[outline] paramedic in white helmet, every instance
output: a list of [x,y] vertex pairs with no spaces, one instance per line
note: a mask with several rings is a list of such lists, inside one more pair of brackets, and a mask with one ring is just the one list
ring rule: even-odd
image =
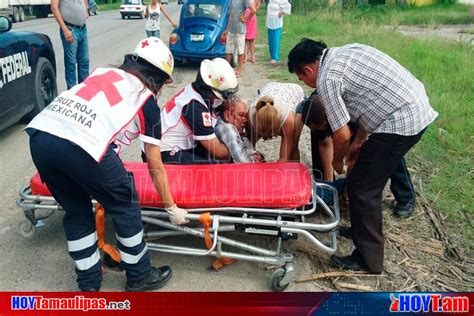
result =
[[230,157],[228,149],[225,144],[221,143],[214,133],[214,128],[217,118],[215,111],[215,107],[236,93],[238,89],[237,79],[233,70],[227,61],[221,58],[202,61],[196,80],[184,88],[169,101],[165,105],[161,112],[162,135],[161,140],[162,159],[164,163],[185,164],[192,164],[213,163],[223,160],[229,161]]
[[186,211],[177,207],[169,190],[167,176],[160,157],[160,141],[159,110],[156,98],[164,84],[172,82],[174,59],[166,45],[159,38],[151,37],[140,41],[133,54],[125,55],[123,64],[118,68],[98,68],[83,82],[62,93],[30,122],[26,129],[30,137],[30,148],[32,157],[42,179],[65,212],[63,221],[69,253],[75,263],[78,286],[81,291],[100,291],[102,277],[101,260],[97,246],[97,235],[91,197],[97,200],[112,218],[116,232],[118,249],[121,256],[121,267],[125,269],[127,281],[124,288],[129,291],[143,291],[161,288],[170,278],[172,273],[169,266],[151,267],[148,251],[143,236],[143,227],[133,175],[126,171],[119,156],[121,149],[137,138],[144,142],[150,174],[173,223],[181,224],[186,222]]

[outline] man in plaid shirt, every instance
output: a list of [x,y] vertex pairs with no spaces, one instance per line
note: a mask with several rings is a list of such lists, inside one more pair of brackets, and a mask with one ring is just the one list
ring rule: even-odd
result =
[[[305,38],[293,48],[288,57],[288,68],[310,87],[316,88],[323,102],[328,122],[333,132],[333,143],[334,149],[333,166],[337,172],[342,173],[344,157],[356,161],[347,179],[353,240],[356,248],[352,254],[346,257],[332,256],[332,261],[339,267],[354,270],[365,270],[378,275],[383,271],[384,241],[381,210],[383,189],[389,178],[394,173],[407,151],[417,143],[428,126],[434,121],[438,114],[430,105],[424,86],[406,69],[388,55],[372,47],[359,44],[351,44],[340,47],[329,48],[322,42],[318,42]],[[360,126],[354,142],[350,144],[349,121],[357,122]]]

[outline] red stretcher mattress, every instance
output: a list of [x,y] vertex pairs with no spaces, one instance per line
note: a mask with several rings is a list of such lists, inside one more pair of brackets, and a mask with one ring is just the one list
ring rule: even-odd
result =
[[[175,201],[180,207],[189,208],[238,207],[269,208],[292,208],[307,205],[310,199],[312,189],[310,172],[302,163],[259,163],[257,164],[226,164],[204,165],[166,165],[171,190]],[[125,162],[126,170],[133,172],[137,191],[139,192],[141,206],[162,207],[161,199],[153,185],[146,163]],[[30,187],[33,195],[51,196],[50,192],[42,182],[38,173],[30,181]]]

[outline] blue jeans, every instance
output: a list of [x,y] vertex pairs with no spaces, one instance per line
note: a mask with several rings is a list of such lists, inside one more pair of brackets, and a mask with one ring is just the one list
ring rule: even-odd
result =
[[[64,51],[64,57],[65,77],[68,90],[78,83],[81,83],[89,74],[89,54],[88,45],[87,26],[81,29],[76,27],[68,27],[73,34],[74,40],[72,43],[68,43],[65,38],[63,31],[60,28],[60,34]],[[77,78],[76,75],[76,66],[77,68]]]
[[[327,188],[323,187],[317,187],[316,193],[326,204],[330,206],[334,205],[333,192],[333,191]],[[346,178],[342,178],[332,182],[330,181],[325,181],[319,180],[316,182],[327,184],[333,187],[337,190],[338,194],[338,196],[342,194],[345,186]]]
[[151,36],[155,37],[160,38],[160,30],[153,31],[147,30],[146,29],[146,33],[147,37],[153,37]]
[[279,54],[281,38],[282,28],[277,28],[279,29],[268,29],[268,41],[271,59],[275,61],[279,61]]

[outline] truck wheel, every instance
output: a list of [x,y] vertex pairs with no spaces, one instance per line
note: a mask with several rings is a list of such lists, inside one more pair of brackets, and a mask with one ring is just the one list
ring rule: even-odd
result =
[[55,74],[54,70],[49,60],[41,56],[38,60],[36,67],[34,85],[33,89],[34,93],[34,107],[32,111],[27,115],[27,119],[30,120],[32,119],[48,105],[57,95],[57,86]]
[[19,7],[19,21],[22,22],[25,20],[25,14],[24,9],[23,7]]
[[16,7],[13,7],[13,22],[20,22],[20,15],[18,7],[14,6]]

